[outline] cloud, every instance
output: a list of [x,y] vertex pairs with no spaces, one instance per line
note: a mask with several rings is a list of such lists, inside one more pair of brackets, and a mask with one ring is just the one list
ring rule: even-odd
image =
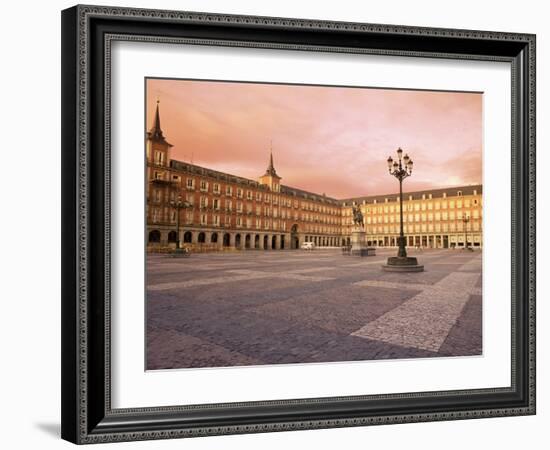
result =
[[255,179],[265,171],[272,140],[276,170],[287,185],[340,198],[396,192],[397,181],[387,173],[386,160],[400,145],[416,161],[413,176],[406,181],[406,188],[412,190],[482,182],[482,94],[378,89],[338,88],[330,87],[171,80],[147,80],[147,123],[152,124],[157,95],[160,99],[162,128],[166,137],[173,145],[172,158],[190,160],[192,154],[194,163]]

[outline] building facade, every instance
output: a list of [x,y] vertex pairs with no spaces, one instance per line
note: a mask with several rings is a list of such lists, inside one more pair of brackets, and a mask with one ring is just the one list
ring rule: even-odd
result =
[[[147,245],[152,249],[174,245],[177,239],[176,220],[179,212],[179,241],[187,246],[203,250],[217,250],[226,248],[249,249],[297,249],[305,242],[312,242],[321,247],[337,247],[348,243],[352,226],[352,206],[359,206],[364,213],[367,238],[374,246],[394,246],[399,232],[399,204],[396,195],[368,197],[340,200],[284,185],[275,169],[272,154],[266,172],[253,180],[170,159],[172,145],[165,139],[161,127],[158,103],[154,123],[146,138],[147,178],[146,201]],[[409,239],[409,245],[420,245],[424,247],[440,247],[463,246],[466,238],[464,231],[472,231],[467,241],[478,248],[482,245],[481,186],[469,186],[460,188],[404,194],[404,209],[405,231]],[[179,198],[189,206],[178,211],[171,205]],[[462,217],[470,217],[468,225],[462,222]]]
[[[408,247],[441,248],[466,247],[466,241],[470,247],[481,248],[483,244],[482,231],[482,184],[458,187],[403,193],[403,226]],[[353,222],[352,206],[359,207],[363,214],[367,239],[372,246],[396,246],[400,230],[400,207],[398,194],[371,196],[342,200],[342,213],[343,217],[342,232],[346,237],[350,234]]]

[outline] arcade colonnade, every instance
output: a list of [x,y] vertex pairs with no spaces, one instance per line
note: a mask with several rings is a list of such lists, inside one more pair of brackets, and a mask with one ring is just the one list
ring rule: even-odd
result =
[[[259,232],[243,230],[228,230],[186,229],[180,231],[180,243],[184,244],[201,245],[207,246],[213,249],[220,248],[276,250],[283,249],[298,249],[305,242],[313,242],[316,247],[339,247],[350,244],[350,236],[336,236],[316,235],[300,233]],[[406,236],[407,242],[407,247],[442,248],[465,247],[465,233],[448,233],[446,234],[416,234]],[[149,247],[166,246],[176,242],[176,231],[170,228],[158,227],[149,229],[147,238]],[[367,236],[367,245],[375,247],[397,247],[397,235],[382,235],[378,236]],[[468,245],[475,248],[483,247],[481,233],[468,233]]]
[[[218,248],[253,249],[269,250],[292,249],[297,249],[305,242],[313,242],[316,247],[338,247],[345,244],[345,239],[340,236],[307,235],[300,233],[284,233],[241,230],[197,229],[187,228],[180,231],[180,244],[206,245],[214,249]],[[147,243],[149,247],[169,245],[176,242],[176,230],[168,228],[157,227],[148,229]]]

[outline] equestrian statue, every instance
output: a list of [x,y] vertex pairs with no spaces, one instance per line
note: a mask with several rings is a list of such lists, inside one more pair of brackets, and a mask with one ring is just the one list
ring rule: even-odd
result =
[[353,221],[354,225],[359,225],[364,228],[364,218],[362,213],[359,207],[355,206],[352,207],[353,215]]

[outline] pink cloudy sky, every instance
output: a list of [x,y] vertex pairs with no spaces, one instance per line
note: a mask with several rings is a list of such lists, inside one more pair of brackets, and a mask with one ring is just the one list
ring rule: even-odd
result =
[[189,162],[193,159],[194,164],[253,179],[263,174],[268,164],[271,139],[275,166],[283,184],[341,199],[353,197],[397,192],[397,181],[387,173],[386,160],[400,145],[414,160],[414,174],[404,182],[405,191],[482,183],[482,94],[397,90],[193,81],[147,80],[147,128],[152,126],[157,97],[160,101],[161,125],[166,139],[174,145],[171,158]]

